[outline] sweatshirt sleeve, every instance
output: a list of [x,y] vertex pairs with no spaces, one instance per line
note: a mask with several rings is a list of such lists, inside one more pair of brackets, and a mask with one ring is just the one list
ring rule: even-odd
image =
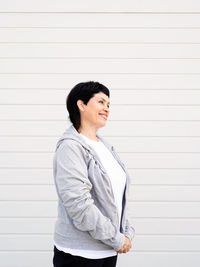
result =
[[124,235],[128,237],[130,240],[131,241],[132,241],[135,235],[135,229],[131,226],[129,218],[126,218],[125,229]]
[[116,251],[122,248],[125,240],[125,235],[119,232],[116,227],[112,223],[110,219],[104,216],[94,203],[90,193],[92,186],[88,178],[88,174],[84,148],[75,141],[69,140],[63,142],[57,150],[57,171],[55,179],[58,193],[67,212],[73,222],[74,226],[78,229],[82,231],[88,231],[91,236],[95,239],[100,240],[104,243],[112,247]]
[[[127,198],[126,209],[125,224],[124,235],[128,237],[130,240],[131,242],[134,237],[135,235],[135,230],[133,226],[131,225],[130,220],[130,203]],[[129,192],[129,189],[127,189],[127,196]],[[130,179],[129,173],[127,171],[127,176],[128,174],[129,178]],[[130,180],[129,179],[129,184],[130,184]]]

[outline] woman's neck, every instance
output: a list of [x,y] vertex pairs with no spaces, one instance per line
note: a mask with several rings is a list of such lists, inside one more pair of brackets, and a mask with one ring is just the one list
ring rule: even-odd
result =
[[96,135],[96,129],[91,128],[87,127],[79,127],[78,132],[82,134],[90,139],[97,141],[99,141]]

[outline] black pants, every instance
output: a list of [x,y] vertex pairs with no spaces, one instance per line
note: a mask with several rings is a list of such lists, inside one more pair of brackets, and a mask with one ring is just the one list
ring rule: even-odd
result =
[[83,257],[71,255],[71,254],[60,251],[54,246],[54,250],[53,263],[54,267],[115,267],[116,265],[117,259],[117,255],[115,256],[99,259],[88,259]]

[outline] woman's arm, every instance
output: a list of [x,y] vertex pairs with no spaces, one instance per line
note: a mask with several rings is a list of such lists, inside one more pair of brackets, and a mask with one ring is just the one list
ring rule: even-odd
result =
[[124,235],[130,239],[130,242],[134,237],[135,233],[135,229],[132,227],[128,218],[126,218],[125,229]]
[[68,214],[72,220],[75,227],[82,231],[88,231],[93,238],[99,240],[108,245],[114,248],[116,251],[121,249],[125,241],[125,235],[118,231],[115,225],[113,225],[110,219],[104,216],[94,203],[94,201],[91,196],[90,192],[92,185],[89,180],[88,177],[87,165],[85,157],[85,151],[83,147],[75,141],[71,140],[65,140],[60,146],[57,151],[57,168],[56,183],[59,195]]

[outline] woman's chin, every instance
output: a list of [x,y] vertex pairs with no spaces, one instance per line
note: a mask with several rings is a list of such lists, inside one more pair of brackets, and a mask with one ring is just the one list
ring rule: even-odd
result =
[[104,122],[102,122],[98,124],[97,128],[105,127],[106,125],[106,121]]

